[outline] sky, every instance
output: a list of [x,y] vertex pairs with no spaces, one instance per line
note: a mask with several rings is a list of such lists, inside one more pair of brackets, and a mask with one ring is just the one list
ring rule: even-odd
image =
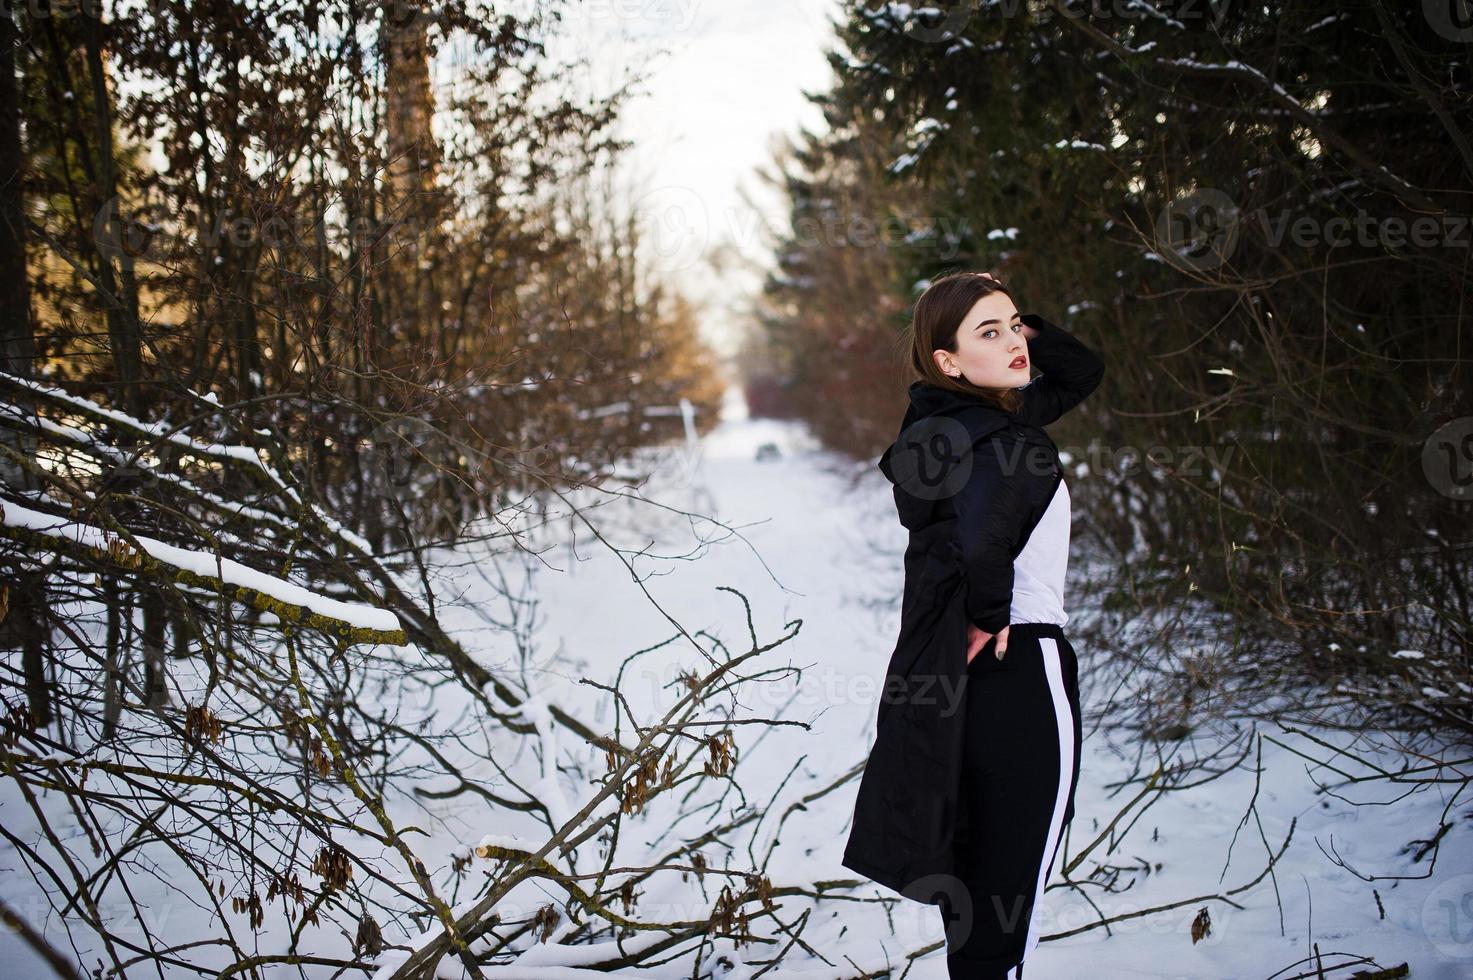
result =
[[622,164],[640,225],[658,243],[649,256],[654,269],[704,307],[703,335],[722,353],[729,353],[744,322],[743,308],[762,280],[743,263],[720,260],[729,245],[747,259],[765,263],[771,242],[762,222],[783,221],[783,202],[757,179],[757,170],[772,163],[774,138],[822,128],[822,115],[803,92],[827,89],[831,73],[823,52],[832,42],[832,21],[841,4],[834,0],[584,0],[565,22],[565,29],[587,47],[595,83],[611,88],[626,70],[641,70],[648,76],[639,96],[627,104],[619,134],[634,141]]

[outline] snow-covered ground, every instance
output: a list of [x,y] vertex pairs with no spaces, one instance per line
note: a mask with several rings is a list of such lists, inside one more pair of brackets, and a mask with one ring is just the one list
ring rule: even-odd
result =
[[[863,760],[870,742],[877,688],[895,637],[904,531],[894,520],[889,486],[871,464],[849,465],[820,450],[798,425],[746,419],[738,401],[729,401],[724,421],[705,441],[699,461],[673,459],[643,496],[696,517],[625,501],[598,508],[588,516],[614,544],[643,554],[617,556],[580,526],[573,541],[563,520],[531,586],[538,617],[524,652],[482,617],[502,614],[489,561],[472,552],[448,556],[437,584],[445,624],[482,662],[524,685],[538,706],[554,702],[600,733],[614,728],[610,698],[580,678],[610,683],[623,660],[641,649],[667,644],[632,661],[623,689],[638,719],[652,721],[678,696],[677,670],[701,668],[713,636],[738,654],[749,648],[747,612],[729,586],[749,600],[757,644],[770,643],[801,619],[796,637],[746,664],[751,672],[801,665],[801,683],[784,676],[745,686],[735,714],[802,724],[734,726],[740,792],[665,795],[624,822],[620,854],[660,853],[746,810],[760,814],[703,854],[710,868],[765,866],[776,889],[825,885],[824,897],[783,895],[776,915],[790,925],[811,910],[801,939],[829,963],[794,949],[763,977],[846,978],[891,966],[913,980],[945,980],[941,949],[905,968],[906,955],[942,940],[940,917],[931,905],[855,901],[893,894],[871,884],[833,888],[855,876],[839,864],[858,779],[794,811],[791,804],[829,785]],[[1437,830],[1456,784],[1432,785],[1393,806],[1362,806],[1316,791],[1315,775],[1304,758],[1265,740],[1261,779],[1247,766],[1195,789],[1168,794],[1132,825],[1110,862],[1139,869],[1129,891],[1120,896],[1050,887],[1040,912],[1044,941],[1026,964],[1030,980],[1147,977],[1224,978],[1314,976],[1313,964],[1288,967],[1319,949],[1329,977],[1347,954],[1372,957],[1382,969],[1406,962],[1415,978],[1473,978],[1473,849],[1465,799],[1445,814],[1451,828],[1431,879],[1364,882],[1331,860],[1333,853],[1366,875],[1423,875],[1402,847]],[[542,843],[547,833],[532,817],[491,810],[476,797],[393,805],[395,819],[430,831],[414,845],[441,884],[452,853],[490,836]],[[1131,752],[1092,734],[1086,743],[1076,814],[1060,865],[1086,845],[1140,787],[1116,785],[1131,773]],[[531,787],[558,812],[573,814],[596,790],[604,752],[548,727],[538,748],[558,758]],[[722,883],[667,873],[644,884],[638,911],[653,918],[704,918]],[[1211,899],[1060,940],[1047,939],[1105,916],[1227,892],[1256,877],[1287,836],[1291,819],[1298,823],[1274,876],[1232,896],[1241,908]],[[573,968],[589,950],[540,947],[488,977],[592,977]],[[702,960],[719,979],[754,977],[775,944],[720,944]],[[0,882],[7,901],[25,907],[36,886],[9,847],[0,850]],[[0,976],[49,976],[13,935],[0,933]],[[523,913],[562,898],[556,885],[535,880],[517,887],[502,908]],[[169,932],[175,939],[206,928],[204,916],[176,902]],[[1388,801],[1397,787],[1372,782],[1340,791],[1351,801]],[[627,976],[689,978],[692,960],[684,958]],[[6,782],[0,817],[18,830],[24,808]],[[1211,915],[1211,935],[1194,945],[1191,924],[1203,906]],[[1078,643],[1089,731],[1090,650]],[[600,853],[585,844],[576,871],[601,868]],[[1324,758],[1324,749],[1275,730],[1267,734]],[[342,940],[323,931],[321,953],[341,952]],[[754,929],[781,938],[771,919],[756,918]],[[1256,789],[1257,817],[1240,827]],[[757,461],[759,448],[770,442],[778,456]],[[694,637],[677,639],[669,614]],[[385,924],[386,939],[401,941],[394,924]],[[448,961],[441,976],[461,975]]]

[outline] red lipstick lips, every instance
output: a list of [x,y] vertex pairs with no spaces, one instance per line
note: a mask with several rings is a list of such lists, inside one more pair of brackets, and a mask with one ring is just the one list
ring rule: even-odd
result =
[[1009,364],[1010,368],[1025,368],[1027,365],[1027,358],[1021,355]]

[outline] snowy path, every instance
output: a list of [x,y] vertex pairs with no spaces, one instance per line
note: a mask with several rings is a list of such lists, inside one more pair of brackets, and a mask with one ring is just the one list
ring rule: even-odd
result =
[[[741,590],[751,602],[757,641],[769,644],[797,617],[804,621],[797,638],[758,658],[759,670],[801,664],[804,679],[751,686],[740,714],[804,722],[807,726],[738,726],[740,797],[671,819],[678,802],[658,798],[644,817],[627,817],[623,833],[666,849],[745,806],[764,811],[723,848],[702,848],[711,867],[745,867],[772,848],[769,871],[778,888],[855,877],[839,864],[857,780],[789,817],[778,834],[778,815],[860,763],[868,750],[877,687],[894,640],[904,532],[894,520],[888,485],[871,465],[852,466],[816,449],[796,424],[745,420],[735,406],[708,439],[693,484],[667,473],[648,498],[709,515],[738,528],[745,540],[644,504],[619,503],[593,511],[595,525],[625,548],[647,546],[654,556],[634,563],[652,597],[690,631],[708,630],[738,653],[747,649],[745,609],[722,585]],[[1303,759],[1265,742],[1265,769],[1257,800],[1264,838],[1277,850],[1295,817],[1299,824],[1275,878],[1283,919],[1271,879],[1235,897],[1242,909],[1205,901],[1040,946],[1027,965],[1028,980],[1290,977],[1310,968],[1284,969],[1318,947],[1330,965],[1333,951],[1372,956],[1384,967],[1407,962],[1415,978],[1473,978],[1473,830],[1454,808],[1434,879],[1362,882],[1325,856],[1332,849],[1368,874],[1424,874],[1400,849],[1406,841],[1434,833],[1450,787],[1425,791],[1395,807],[1357,806],[1316,794]],[[542,535],[546,562],[530,591],[542,620],[530,632],[524,664],[508,632],[487,626],[483,614],[503,620],[506,604],[491,586],[495,564],[472,550],[449,556],[435,585],[444,623],[477,657],[603,732],[613,726],[607,696],[578,678],[610,682],[624,657],[672,637],[672,625],[641,592],[622,563],[583,529],[569,548],[565,524]],[[1254,774],[1244,768],[1193,791],[1173,793],[1145,813],[1111,862],[1148,869],[1123,896],[1089,892],[1101,913],[1113,915],[1231,889],[1260,874],[1267,854],[1251,821],[1228,848],[1254,792]],[[768,979],[858,977],[943,938],[935,908],[787,896],[781,900],[784,922],[813,909],[802,939],[838,965],[831,967],[794,951]],[[491,834],[539,843],[547,836],[531,817],[499,812],[463,799],[391,806],[396,821],[428,827],[416,847],[441,883],[451,853]],[[1131,768],[1100,736],[1086,740],[1078,807],[1064,860],[1093,838],[1136,787],[1111,794]],[[558,813],[573,813],[594,789],[572,775],[575,766],[597,773],[602,752],[549,727],[540,746],[555,753],[560,768],[528,783]],[[676,670],[701,663],[691,645],[679,640],[641,658],[623,684],[633,709],[646,721],[672,700]],[[721,883],[698,885],[669,874],[644,888],[638,906],[645,915],[704,917]],[[542,947],[488,977],[594,977],[572,968],[579,952]],[[1053,887],[1040,909],[1042,935],[1075,929],[1097,917],[1083,897]],[[11,904],[44,916],[30,878],[8,850],[0,877]],[[48,976],[12,935],[0,932],[0,976]],[[560,898],[557,887],[534,881],[513,891],[502,911],[523,914]],[[214,932],[187,903],[164,899],[173,937]],[[903,974],[913,980],[946,980],[939,949]],[[672,979],[691,976],[689,957],[637,975]],[[1212,934],[1193,945],[1190,926],[1203,904],[1211,910]],[[1388,786],[1372,784],[1358,799],[1389,800]],[[321,930],[323,954],[341,952],[339,939]],[[772,948],[754,944],[734,955],[764,959]],[[585,847],[578,871],[598,867],[598,853]],[[753,977],[758,967],[736,966],[720,979]],[[758,446],[775,443],[780,457],[757,462]],[[720,539],[682,559],[697,536]],[[1088,650],[1080,648],[1083,683],[1089,698]],[[851,898],[891,895],[868,884]],[[7,791],[0,813],[21,814]],[[270,919],[260,948],[273,948]],[[451,717],[457,705],[435,701]]]
[[[1198,902],[1102,930],[1042,944],[1027,965],[1030,978],[1229,978],[1290,976],[1313,968],[1284,969],[1318,947],[1327,968],[1346,959],[1333,951],[1372,957],[1384,968],[1407,962],[1414,978],[1473,978],[1473,848],[1466,820],[1447,835],[1433,879],[1365,882],[1330,861],[1328,850],[1369,875],[1425,875],[1426,863],[1414,864],[1399,852],[1406,841],[1435,831],[1449,790],[1423,792],[1396,807],[1356,806],[1317,794],[1304,760],[1267,742],[1257,803],[1268,844],[1277,851],[1296,817],[1293,839],[1276,872],[1283,921],[1271,878],[1235,896],[1241,911],[1220,902]],[[899,610],[866,606],[898,592],[904,532],[894,520],[888,485],[873,471],[850,491],[841,462],[810,447],[799,426],[731,418],[708,437],[702,475],[715,500],[713,513],[729,523],[767,522],[742,531],[789,593],[781,592],[744,545],[729,542],[659,584],[660,597],[699,626],[735,627],[725,594],[705,591],[720,582],[742,588],[773,633],[791,616],[805,621],[797,640],[774,651],[806,666],[804,684],[782,717],[811,720],[812,730],[779,729],[757,749],[774,782],[801,756],[806,779],[792,781],[778,798],[779,808],[856,764],[868,746],[875,684],[892,646]],[[1252,820],[1231,841],[1254,793],[1254,775],[1245,767],[1192,792],[1173,793],[1146,812],[1112,862],[1150,866],[1128,893],[1112,897],[1090,892],[1100,911],[1113,915],[1225,891],[1255,878],[1266,865],[1267,851]],[[870,969],[942,938],[936,910],[908,902],[889,913],[849,903],[822,902],[804,936],[816,948]],[[854,876],[839,865],[854,783],[786,827],[772,866],[785,884]],[[1130,773],[1128,764],[1097,736],[1086,741],[1076,819],[1066,846],[1069,857],[1095,836],[1130,794],[1106,789]],[[574,649],[618,634],[622,652],[638,647],[641,630],[625,631],[630,617],[647,618],[632,604],[570,580],[568,596],[553,606],[599,604],[598,621],[566,622],[560,632]],[[1094,921],[1096,913],[1078,896],[1052,887],[1040,912],[1044,936]],[[855,975],[789,959],[791,967],[766,973],[770,977]],[[938,952],[917,963],[908,976],[919,980],[946,978]],[[1213,920],[1210,936],[1193,945],[1190,925],[1205,904]],[[757,446],[772,440],[784,450],[779,460],[754,462]],[[1389,800],[1389,787],[1372,785],[1355,799]],[[1263,730],[1292,744],[1291,735]],[[611,582],[608,592],[630,594]],[[1382,920],[1373,887],[1386,910]]]

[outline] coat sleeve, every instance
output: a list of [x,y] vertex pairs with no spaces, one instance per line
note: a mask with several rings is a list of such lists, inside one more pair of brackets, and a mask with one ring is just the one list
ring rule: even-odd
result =
[[1083,400],[1099,386],[1106,366],[1095,352],[1069,333],[1038,315],[1030,313],[1020,317],[1025,324],[1039,331],[1038,335],[1028,340],[1029,356],[1042,373],[1020,389],[1024,397],[1024,406],[1018,414],[1022,420],[1040,427],[1050,424]]
[[1021,534],[1025,505],[1021,454],[1003,440],[983,437],[973,446],[971,473],[954,498],[960,549],[966,572],[966,614],[972,625],[993,635],[1009,624],[1014,575],[1012,554]]

